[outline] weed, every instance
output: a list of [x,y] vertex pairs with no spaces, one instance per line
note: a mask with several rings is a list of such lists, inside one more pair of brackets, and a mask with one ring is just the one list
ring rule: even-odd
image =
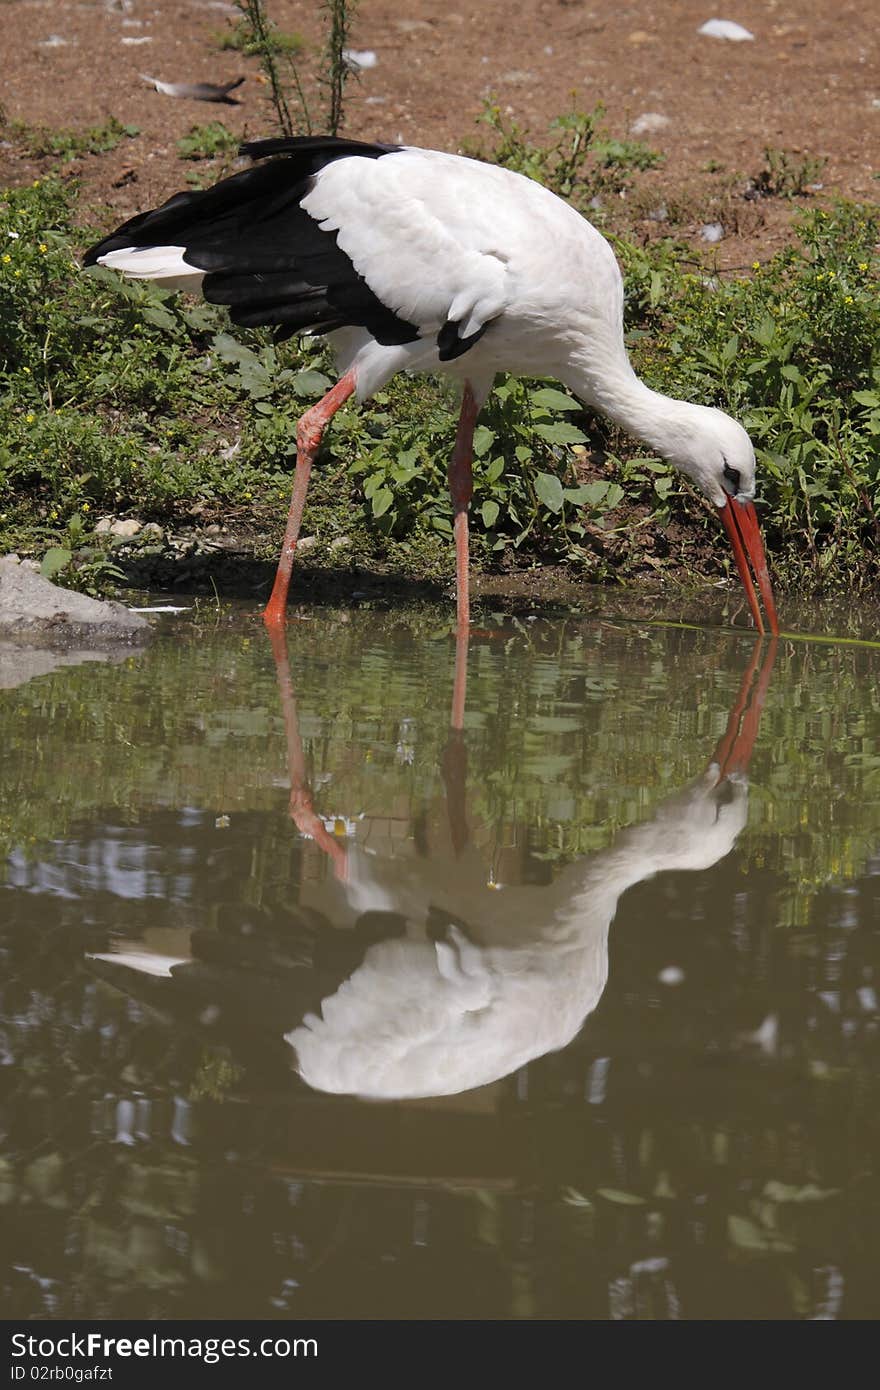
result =
[[181,159],[190,160],[202,160],[213,159],[221,155],[227,155],[236,151],[240,139],[221,122],[213,121],[203,125],[192,126],[188,134],[177,140],[177,150]]
[[491,100],[486,102],[479,121],[493,131],[494,139],[487,147],[483,143],[471,144],[469,153],[531,177],[584,211],[603,194],[620,192],[629,186],[633,172],[650,168],[661,162],[662,156],[640,142],[612,139],[602,132],[603,107],[599,105],[590,113],[574,111],[552,120],[549,129],[550,141],[545,144],[534,144],[528,131],[503,115],[498,104]]
[[[277,124],[282,135],[290,137],[297,133],[311,133],[312,125],[307,101],[295,60],[298,49],[284,46],[279,37],[280,31],[269,17],[262,0],[235,0],[235,4],[241,15],[234,32],[241,35],[245,53],[259,57],[261,69],[268,83]],[[295,121],[288,102],[285,88],[287,80],[295,88],[301,116],[299,123]]]
[[825,158],[800,157],[780,149],[766,147],[764,153],[765,163],[761,170],[750,181],[746,196],[754,198],[768,197],[793,198],[806,195],[817,182],[827,162]]
[[11,122],[8,127],[9,133],[21,148],[34,157],[54,156],[66,163],[87,154],[101,154],[113,151],[123,140],[137,137],[140,129],[135,125],[122,123],[112,116],[102,125],[90,127],[80,131],[66,128],[52,129],[30,126],[21,122]]
[[325,68],[323,81],[328,91],[327,128],[331,135],[337,135],[342,126],[344,111],[344,87],[352,72],[345,58],[345,52],[349,44],[351,26],[356,8],[356,0],[324,0],[323,7],[329,18],[329,25],[325,53]]
[[267,50],[274,55],[299,55],[305,46],[302,36],[295,32],[282,31],[264,19],[262,25],[254,22],[254,15],[244,13],[242,18],[213,34],[214,41],[220,49],[240,52],[245,56],[260,56]]

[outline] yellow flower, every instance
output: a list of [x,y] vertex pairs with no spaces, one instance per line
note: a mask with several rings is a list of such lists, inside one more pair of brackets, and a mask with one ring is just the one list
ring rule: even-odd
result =
[[843,300],[844,304],[852,304],[854,301],[853,296],[849,295],[845,295]]
[[48,250],[48,246],[44,243],[39,243],[39,252],[45,254]]
[[2,262],[5,264],[9,264],[11,261],[11,254],[5,253],[2,257]]
[[760,269],[760,262],[756,260],[752,264],[752,269],[756,271]]
[[40,181],[41,180],[37,179],[32,182],[32,187],[36,188],[40,186]]
[[28,412],[25,417],[26,423],[30,424],[34,422],[36,418],[35,414]]
[[868,262],[862,262],[858,264],[858,269],[860,272],[864,272],[868,270]]
[[82,504],[81,510],[84,512],[88,512],[90,509],[90,505],[87,501]]

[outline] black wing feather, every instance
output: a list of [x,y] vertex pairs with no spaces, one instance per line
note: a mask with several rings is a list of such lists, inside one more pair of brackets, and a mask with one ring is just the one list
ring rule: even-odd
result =
[[130,219],[85,254],[84,265],[92,265],[109,252],[129,247],[184,246],[187,264],[206,272],[202,287],[206,300],[229,306],[233,321],[243,326],[274,325],[283,337],[310,327],[326,332],[345,326],[364,326],[380,344],[401,344],[419,338],[419,327],[399,317],[376,296],[338,245],[336,232],[323,231],[301,206],[316,172],[337,159],[351,156],[377,158],[396,152],[399,147],[325,137],[295,137],[254,142],[242,146],[242,153],[255,157],[282,156],[231,176],[206,190],[177,194],[158,208]]

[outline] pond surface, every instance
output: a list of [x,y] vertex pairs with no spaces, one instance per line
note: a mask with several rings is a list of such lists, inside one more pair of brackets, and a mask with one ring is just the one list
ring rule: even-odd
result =
[[878,1314],[880,1074],[880,652],[853,646],[757,643],[749,635],[582,617],[491,620],[457,651],[446,612],[313,611],[274,653],[252,609],[208,623],[170,617],[146,651],[47,671],[3,692],[0,708],[0,950],[0,1289],[5,1317],[868,1318]]

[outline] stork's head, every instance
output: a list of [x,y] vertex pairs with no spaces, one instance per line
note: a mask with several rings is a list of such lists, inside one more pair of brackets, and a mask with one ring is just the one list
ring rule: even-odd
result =
[[719,409],[687,404],[675,420],[675,427],[666,437],[665,456],[700,488],[717,509],[733,548],[738,570],[758,631],[763,633],[764,625],[749,566],[753,569],[764,605],[771,634],[779,632],[776,608],[753,500],[755,489],[755,454],[750,438],[741,425]]

